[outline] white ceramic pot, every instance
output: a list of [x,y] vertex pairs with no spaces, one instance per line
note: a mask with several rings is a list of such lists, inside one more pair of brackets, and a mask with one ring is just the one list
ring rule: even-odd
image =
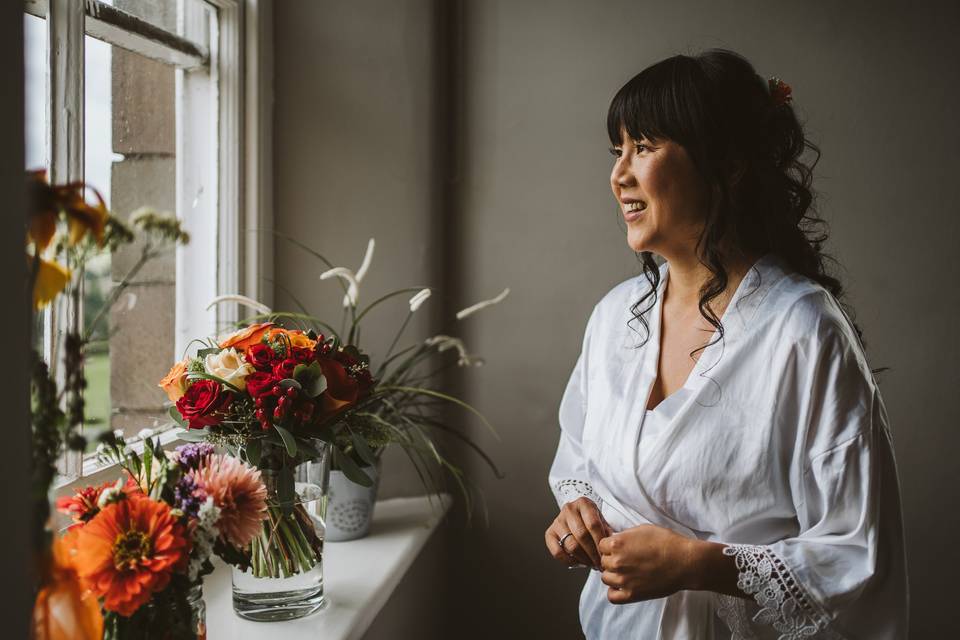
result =
[[361,468],[366,475],[374,480],[373,486],[365,487],[353,482],[341,470],[331,470],[329,474],[329,495],[326,513],[326,521],[325,540],[334,542],[351,540],[364,537],[369,533],[380,477],[380,459],[376,465]]

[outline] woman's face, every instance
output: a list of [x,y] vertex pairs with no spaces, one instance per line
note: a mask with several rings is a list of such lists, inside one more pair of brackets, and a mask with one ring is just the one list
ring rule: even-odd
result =
[[621,129],[621,144],[613,147],[615,161],[610,178],[611,186],[627,225],[627,241],[633,252],[650,251],[669,259],[673,256],[693,253],[705,216],[708,199],[706,185],[683,147],[669,140],[633,140]]

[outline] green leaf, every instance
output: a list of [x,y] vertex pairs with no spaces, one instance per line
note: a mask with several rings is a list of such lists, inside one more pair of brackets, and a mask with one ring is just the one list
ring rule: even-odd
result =
[[397,391],[419,395],[425,395],[438,398],[452,403],[462,407],[477,416],[498,441],[502,439],[483,414],[471,405],[454,397],[434,390],[421,387],[411,387],[399,385],[393,385],[391,386],[383,386],[378,390],[382,393],[389,391]]
[[325,376],[322,375],[314,380],[305,389],[310,396],[310,397],[315,398],[319,396],[327,390],[327,380]]
[[173,420],[179,425],[183,428],[188,428],[188,423],[184,420],[176,406],[175,405],[170,407],[168,413]]
[[216,354],[220,352],[222,348],[217,347],[213,348],[200,349],[197,353],[197,357],[202,359],[206,357],[207,355]]
[[291,378],[286,378],[281,380],[277,383],[282,389],[295,388],[299,391],[303,388],[301,384],[296,380]]
[[215,381],[225,386],[238,393],[243,393],[239,388],[225,380],[217,376],[200,372],[191,372],[187,374],[187,379],[191,380],[200,379],[207,379]]
[[295,437],[286,429],[275,424],[274,427],[281,438],[283,442],[287,452],[290,457],[295,457],[297,454],[297,443]]
[[260,439],[250,439],[247,444],[245,450],[246,460],[255,467],[258,467],[260,463],[261,453],[262,448]]
[[322,368],[318,362],[314,361],[309,365],[299,364],[294,368],[293,377],[303,385],[303,389],[312,397],[316,397],[325,391],[327,387],[327,382],[325,376],[323,375]]
[[150,486],[150,482],[152,475],[151,470],[153,459],[153,453],[148,443],[144,447],[142,456],[143,472],[144,479],[147,484],[146,491],[149,494],[151,488]]
[[365,487],[373,487],[373,480],[364,473],[349,456],[341,451],[338,447],[334,447],[333,452],[334,456],[334,466],[341,470],[352,481]]
[[206,429],[188,429],[178,435],[181,439],[190,442],[205,442],[211,433]]
[[376,458],[365,439],[356,432],[351,432],[352,441],[358,454],[363,461],[370,465],[376,464]]

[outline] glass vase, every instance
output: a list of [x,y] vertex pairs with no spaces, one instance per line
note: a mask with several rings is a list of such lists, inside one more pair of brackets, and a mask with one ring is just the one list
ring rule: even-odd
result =
[[190,585],[182,599],[171,591],[172,587],[157,594],[130,616],[123,616],[110,612],[104,612],[103,640],[206,640],[206,610],[201,583]]
[[257,621],[280,621],[302,617],[320,610],[325,604],[322,560],[323,556],[330,462],[330,444],[317,441],[315,445],[321,456],[293,468],[293,488],[285,488],[283,475],[271,469],[260,468],[267,488],[269,517],[265,520],[259,537],[251,543],[251,565],[244,570],[232,567],[233,608],[240,617]]

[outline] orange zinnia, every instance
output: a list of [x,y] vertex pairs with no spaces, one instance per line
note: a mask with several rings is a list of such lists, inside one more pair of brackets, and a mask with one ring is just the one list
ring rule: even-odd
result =
[[248,326],[235,332],[223,340],[218,346],[223,349],[233,347],[239,351],[243,351],[250,346],[259,343],[264,333],[276,323],[268,322]]
[[78,574],[89,583],[93,592],[103,599],[103,608],[128,617],[149,600],[154,593],[166,587],[173,571],[184,568],[188,559],[189,549],[185,528],[172,514],[168,505],[139,494],[132,494],[116,502],[108,505],[78,531],[77,550],[74,562]]

